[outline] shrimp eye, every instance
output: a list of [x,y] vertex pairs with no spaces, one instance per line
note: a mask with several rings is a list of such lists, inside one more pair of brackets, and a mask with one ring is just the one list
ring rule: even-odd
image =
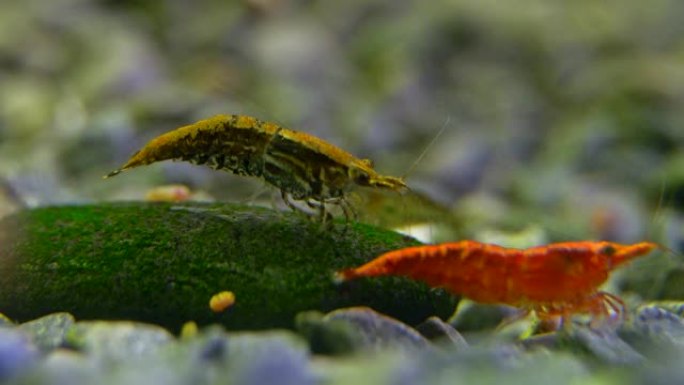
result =
[[606,245],[599,250],[599,253],[603,255],[610,256],[614,255],[616,251],[615,247],[614,247],[610,245]]
[[351,173],[352,178],[356,184],[364,186],[368,186],[370,183],[370,175],[364,171],[357,169],[353,169],[352,168]]

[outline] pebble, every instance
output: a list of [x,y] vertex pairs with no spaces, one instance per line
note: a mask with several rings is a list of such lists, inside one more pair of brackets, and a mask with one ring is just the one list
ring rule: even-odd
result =
[[31,342],[29,337],[16,328],[0,328],[0,382],[11,379],[28,370],[36,363],[39,357],[39,351]]
[[349,325],[354,332],[358,350],[375,351],[380,351],[393,348],[405,350],[424,350],[432,347],[431,343],[426,338],[413,328],[397,320],[379,313],[368,307],[353,307],[349,308],[341,309],[329,313],[323,317],[323,321],[327,323],[345,323]]
[[19,328],[29,335],[36,346],[41,350],[46,352],[62,346],[68,329],[73,325],[75,321],[73,316],[68,313],[61,312],[52,314],[21,324]]
[[417,326],[416,330],[431,341],[444,344],[454,348],[457,350],[468,348],[468,343],[462,335],[451,325],[443,321],[438,317],[433,316]]
[[74,324],[67,333],[65,342],[70,347],[105,360],[122,361],[135,360],[158,352],[161,347],[173,341],[174,337],[165,329],[155,325],[124,321],[82,321]]

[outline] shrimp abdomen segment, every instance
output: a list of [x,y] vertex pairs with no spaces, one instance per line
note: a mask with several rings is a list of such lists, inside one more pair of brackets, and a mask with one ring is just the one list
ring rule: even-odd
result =
[[389,252],[366,264],[354,269],[348,269],[339,273],[341,279],[346,280],[355,278],[388,275],[401,275],[422,281],[433,287],[442,287],[456,294],[461,294],[474,300],[487,303],[506,302],[508,291],[506,276],[522,254],[507,253],[503,247],[470,241],[462,241],[431,246],[418,246]]
[[126,163],[119,169],[112,172],[105,177],[110,177],[128,169],[165,160],[184,160],[196,164],[205,165],[218,170],[227,170],[239,175],[261,176],[263,168],[262,154],[270,141],[280,128],[277,125],[246,116],[236,115],[218,115],[163,134],[151,140]]

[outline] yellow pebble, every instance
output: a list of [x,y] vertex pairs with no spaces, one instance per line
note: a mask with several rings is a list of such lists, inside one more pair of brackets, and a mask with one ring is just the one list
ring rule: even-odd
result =
[[187,186],[179,184],[170,184],[156,187],[148,191],[145,198],[147,201],[158,202],[179,202],[188,200],[191,198],[192,194],[190,190]]
[[191,321],[184,323],[181,329],[180,336],[181,339],[186,339],[191,338],[197,335],[198,331],[198,327],[196,323],[194,321]]
[[209,307],[216,313],[224,311],[235,303],[235,296],[233,292],[229,291],[224,291],[214,295],[210,300]]

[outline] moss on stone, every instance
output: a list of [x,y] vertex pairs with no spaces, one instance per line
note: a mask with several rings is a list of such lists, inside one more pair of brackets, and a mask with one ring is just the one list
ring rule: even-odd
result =
[[[230,328],[255,329],[292,326],[296,312],[310,310],[329,311],[343,306],[366,305],[411,324],[417,323],[434,314],[445,318],[452,312],[457,300],[440,290],[431,290],[422,284],[399,278],[387,278],[360,280],[337,286],[331,280],[333,271],[367,261],[388,250],[417,244],[415,240],[397,233],[358,223],[351,223],[347,228],[339,221],[332,230],[325,230],[297,214],[230,204],[159,204],[131,202],[80,206],[47,207],[24,211],[0,221],[0,311],[19,320],[25,320],[51,312],[69,311],[79,319],[129,319],[157,323],[176,330],[186,321],[193,320],[201,324],[219,322]],[[225,313],[215,314],[209,309],[209,298],[221,290],[232,290],[236,296],[236,304]]]

